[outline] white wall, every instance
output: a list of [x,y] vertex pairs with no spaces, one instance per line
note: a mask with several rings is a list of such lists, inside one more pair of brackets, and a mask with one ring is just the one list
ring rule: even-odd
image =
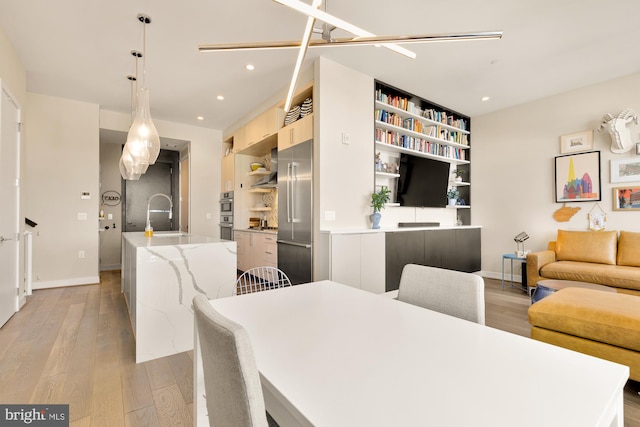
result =
[[[38,288],[93,283],[98,282],[98,216],[99,194],[98,181],[99,137],[98,128],[99,112],[98,105],[29,93],[24,121],[25,137],[25,167],[23,175],[28,187],[23,194],[26,202],[25,215],[38,223],[34,237],[33,270],[33,287]],[[83,192],[90,193],[90,200],[80,199]],[[79,220],[79,214],[86,214],[86,220]],[[80,251],[84,251],[84,257],[80,258]]]
[[[219,199],[221,184],[221,153],[222,131],[159,120],[153,120],[160,136],[168,138],[190,141],[190,152],[189,156],[190,172],[190,232],[194,234],[219,237]],[[127,132],[130,124],[130,115],[100,110],[100,128]]]
[[[500,277],[501,254],[515,251],[514,236],[523,230],[532,237],[525,242],[525,249],[538,250],[545,249],[548,241],[554,240],[558,229],[588,230],[588,213],[595,206],[595,202],[568,203],[567,206],[581,208],[568,222],[557,222],[552,214],[563,205],[554,202],[554,157],[560,155],[560,136],[591,129],[596,129],[605,113],[617,114],[627,107],[640,113],[640,73],[599,84],[485,115],[472,118],[472,158],[471,177],[473,197],[472,224],[482,225],[482,269],[487,276]],[[635,156],[635,149],[626,154],[615,154],[610,151],[611,140],[607,133],[594,132],[594,149],[601,151],[602,200],[597,204],[607,213],[606,229],[640,231],[640,212],[612,212],[612,188],[625,184],[610,184],[610,159],[623,159]],[[640,126],[631,126],[633,141],[640,141]]]
[[[98,222],[101,230],[99,234],[99,265],[101,271],[108,270],[116,270],[121,268],[121,235],[123,223],[122,220],[122,198],[119,205],[113,206],[105,204],[103,208],[104,212],[104,219]],[[108,143],[100,143],[100,196],[107,191],[114,191],[121,194],[122,182],[119,167],[119,161],[122,150],[120,144]],[[112,218],[109,219],[110,214]]]

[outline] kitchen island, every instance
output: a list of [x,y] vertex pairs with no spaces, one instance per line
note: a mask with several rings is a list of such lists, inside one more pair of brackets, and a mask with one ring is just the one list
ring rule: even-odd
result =
[[122,285],[136,342],[136,363],[142,362],[193,349],[193,319],[192,298],[199,293],[211,299],[232,295],[236,279],[236,242],[178,232],[156,232],[153,237],[146,238],[143,232],[124,232],[122,243]]

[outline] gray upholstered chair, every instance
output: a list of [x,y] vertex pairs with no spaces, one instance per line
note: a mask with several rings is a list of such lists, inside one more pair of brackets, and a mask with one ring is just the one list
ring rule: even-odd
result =
[[484,282],[480,276],[474,274],[412,264],[407,264],[403,269],[401,276],[398,293],[398,300],[484,325],[485,321]]
[[193,298],[194,313],[202,357],[209,424],[216,427],[268,427],[267,416],[257,366],[247,331],[240,325],[223,316],[212,307],[206,297],[199,295]]

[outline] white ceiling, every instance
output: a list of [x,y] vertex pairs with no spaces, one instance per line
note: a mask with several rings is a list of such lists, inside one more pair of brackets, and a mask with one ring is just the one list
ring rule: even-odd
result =
[[[95,103],[108,110],[130,113],[130,84],[126,76],[134,73],[133,49],[142,49],[142,26],[135,15],[146,12],[153,20],[147,27],[147,84],[151,94],[152,117],[223,130],[288,85],[297,53],[293,50],[240,52],[198,53],[198,43],[300,39],[307,18],[271,0],[116,0],[102,1],[72,0],[0,0],[0,23],[27,70],[28,91]],[[414,60],[371,46],[314,49],[309,51],[307,61],[321,55],[468,115],[478,115],[640,71],[638,40],[640,0],[398,0],[394,2],[378,0],[329,0],[326,11],[378,35],[504,30],[502,40],[408,45],[419,57]],[[253,63],[257,69],[251,72],[244,69],[245,64]],[[491,96],[489,102],[480,102],[482,96]],[[216,100],[218,93],[226,96],[224,101]]]

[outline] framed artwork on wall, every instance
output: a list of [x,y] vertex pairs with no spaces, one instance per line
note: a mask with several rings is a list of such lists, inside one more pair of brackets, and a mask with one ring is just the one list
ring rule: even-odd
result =
[[620,211],[636,211],[640,210],[640,186],[630,186],[626,187],[619,187],[613,188],[613,210]]
[[640,156],[631,158],[614,160],[610,160],[610,182],[612,183],[640,181]]
[[593,149],[593,130],[588,130],[590,131],[586,131],[570,134],[560,136],[560,153],[563,154],[579,152],[588,151]]
[[601,201],[601,184],[600,155],[600,151],[593,151],[584,153],[564,155],[555,157],[555,199],[556,203],[595,201]]

